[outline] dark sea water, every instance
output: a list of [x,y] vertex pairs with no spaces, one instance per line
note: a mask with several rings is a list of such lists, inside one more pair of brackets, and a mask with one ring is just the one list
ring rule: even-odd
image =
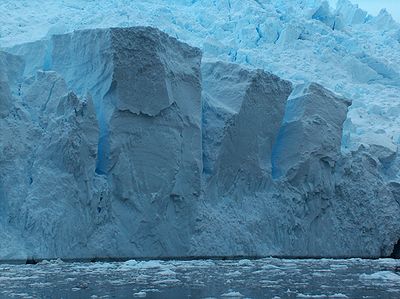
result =
[[164,298],[307,298],[400,298],[400,260],[387,259],[373,260],[356,259],[338,260],[323,259],[319,260],[299,260],[266,258],[255,260],[205,260],[183,261],[135,261],[104,263],[66,263],[59,261],[44,262],[34,265],[0,265],[0,298]]

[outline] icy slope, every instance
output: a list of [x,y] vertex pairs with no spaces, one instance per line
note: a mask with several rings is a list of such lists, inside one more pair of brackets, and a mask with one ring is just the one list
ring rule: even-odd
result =
[[[297,83],[317,82],[353,101],[345,126],[343,144],[344,149],[357,148],[360,142],[384,147],[397,151],[399,135],[400,54],[400,26],[383,10],[378,16],[372,17],[346,0],[339,0],[337,9],[333,10],[326,2],[319,0],[266,1],[238,0],[212,1],[208,0],[190,1],[83,1],[5,0],[0,2],[0,46],[7,47],[23,42],[36,40],[50,35],[85,28],[142,25],[152,25],[190,44],[201,48],[206,56],[262,68]],[[389,176],[394,176],[396,172],[392,171]]]

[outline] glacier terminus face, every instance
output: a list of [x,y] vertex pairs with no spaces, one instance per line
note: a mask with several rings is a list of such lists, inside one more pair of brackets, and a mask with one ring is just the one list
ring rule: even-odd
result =
[[70,6],[36,0],[24,7],[18,2],[6,1],[0,5],[9,14],[27,9],[36,2],[49,9],[54,18],[50,20],[38,12],[32,17],[48,29],[42,33],[33,23],[24,30],[3,26],[0,34],[0,260],[63,259],[214,257],[379,257],[398,256],[400,233],[399,127],[400,59],[394,53],[400,49],[400,27],[385,11],[374,18],[346,0],[340,0],[335,11],[324,1],[217,1],[143,1],[128,4],[118,0],[108,8],[108,18],[98,12],[81,24],[72,12],[82,8],[81,16],[104,6],[102,2],[77,2]]

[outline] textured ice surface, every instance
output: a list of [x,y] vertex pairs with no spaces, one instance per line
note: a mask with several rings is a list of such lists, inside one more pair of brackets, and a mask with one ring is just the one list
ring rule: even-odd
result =
[[[204,203],[200,204],[196,232],[193,239],[192,252],[197,255],[207,255],[211,252],[217,255],[238,255],[331,256],[376,256],[389,254],[398,235],[399,207],[395,184],[387,184],[380,174],[382,163],[373,157],[363,148],[349,154],[342,155],[340,148],[343,124],[350,102],[335,95],[321,86],[313,83],[296,89],[287,103],[285,115],[279,113],[279,102],[267,101],[271,97],[277,99],[282,95],[289,96],[290,84],[277,78],[270,82],[265,82],[261,78],[275,78],[257,71],[250,72],[259,83],[264,82],[263,88],[253,88],[248,82],[249,71],[229,64],[218,63],[214,64],[206,63],[203,67],[204,92],[203,111],[204,126],[203,135],[205,172]],[[269,138],[274,139],[272,152],[268,146]],[[271,103],[276,110],[269,115]],[[222,171],[217,167],[225,162]],[[242,124],[241,115],[246,115]]]
[[283,80],[273,75],[260,70],[249,70],[238,65],[219,62],[213,63],[209,62],[202,65],[203,93],[203,158],[205,176],[208,192],[212,189],[219,194],[223,195],[233,189],[238,189],[242,190],[249,189],[253,191],[268,183],[271,172],[271,158],[272,146],[275,140],[284,115],[286,101],[292,90],[291,83]]
[[339,98],[319,85],[312,84],[308,86],[304,86],[301,93],[294,94],[292,99],[288,102],[284,120],[274,147],[274,153],[272,157],[273,169],[273,176],[277,178],[285,176],[297,185],[310,184],[317,184],[321,181],[326,181],[325,175],[330,175],[330,172],[326,174],[325,168],[331,169],[333,165],[339,158],[341,151],[341,140],[343,124],[346,118],[347,112],[347,108],[351,103],[347,100]]
[[[354,101],[345,124],[343,149],[356,149],[360,143],[370,144],[374,141],[397,148],[400,138],[399,121],[400,57],[400,27],[384,9],[378,16],[371,16],[348,0],[339,0],[336,8],[329,7],[326,1],[319,0],[267,1],[238,0],[216,1],[207,0],[191,1],[156,1],[152,0],[128,2],[121,0],[103,2],[71,0],[67,2],[38,0],[28,2],[20,0],[5,0],[0,3],[0,47],[5,47],[79,29],[105,27],[149,25],[159,28],[182,41],[201,48],[205,56],[252,66],[272,72],[295,83],[316,82]],[[47,53],[39,51],[31,60]]]
[[0,51],[0,116],[2,117],[7,116],[12,105],[12,94],[18,93],[18,83],[22,78],[24,66],[24,62],[20,57],[4,52]]
[[[399,139],[399,120],[398,116],[400,28],[384,11],[377,17],[367,16],[363,11],[343,0],[335,12],[321,1],[202,1],[79,2],[9,1],[0,2],[0,42],[7,52],[0,52],[0,196],[0,255],[2,259],[71,257],[76,258],[145,256],[229,255],[330,256],[389,256],[400,235],[400,198],[398,145]],[[74,29],[116,26],[124,26],[153,24],[178,39],[173,38],[153,28],[144,27],[84,30],[66,34]]]
[[9,237],[20,240],[15,243],[5,238],[0,251],[3,258],[26,258],[30,253],[41,252],[41,255],[61,255],[65,246],[64,240],[68,239],[71,249],[79,244],[77,239],[83,226],[88,228],[92,222],[84,207],[90,203],[90,197],[93,193],[92,187],[98,137],[97,123],[94,108],[90,97],[80,99],[72,92],[68,93],[64,81],[53,72],[45,72],[39,71],[36,76],[25,81],[20,90],[21,96],[13,98],[13,106],[10,110],[8,117],[0,119],[2,129],[0,133],[1,143],[1,194],[2,198],[1,213],[1,221],[5,227],[3,232],[10,230]]
[[[365,147],[345,155],[340,150],[343,123],[350,103],[317,84],[297,86],[286,105],[293,85],[272,74],[230,63],[209,61],[200,66],[201,52],[151,27],[125,28],[87,30],[56,36],[47,41],[25,44],[10,50],[21,55],[15,61],[25,60],[25,72],[20,62],[17,73],[5,81],[9,85],[8,98],[13,97],[13,104],[2,120],[2,181],[4,240],[1,247],[3,258],[97,257],[217,255],[342,256],[388,256],[399,236],[398,183],[387,183],[381,174],[393,164],[382,149],[375,158]],[[12,94],[14,78],[20,78],[18,93]],[[47,54],[33,60],[37,51]]]
[[[24,45],[15,50],[28,62],[25,71],[27,78],[21,85],[21,94],[15,97],[15,112],[21,104],[26,120],[9,117],[1,120],[8,129],[1,132],[4,152],[16,155],[11,159],[4,155],[0,161],[11,168],[2,167],[2,177],[5,202],[14,202],[15,206],[5,210],[3,214],[13,218],[12,225],[34,240],[27,244],[30,254],[43,257],[68,256],[72,257],[115,256],[143,256],[174,255],[183,256],[187,254],[192,230],[194,201],[199,200],[202,176],[200,51],[180,42],[153,28],[140,27],[128,29],[91,30],[56,36],[49,41]],[[41,47],[46,54],[41,59],[30,60]],[[19,145],[21,152],[10,150],[7,143]],[[14,175],[24,183],[10,183]],[[68,90],[73,90],[84,98],[80,99]],[[19,131],[12,132],[12,126],[20,126]],[[68,245],[62,242],[57,238],[64,238]],[[8,251],[6,243],[0,247]],[[17,210],[17,203],[24,208]],[[36,74],[30,78],[29,71]],[[27,133],[27,128],[36,133]],[[77,252],[75,246],[82,247]],[[52,71],[41,71],[45,68]]]

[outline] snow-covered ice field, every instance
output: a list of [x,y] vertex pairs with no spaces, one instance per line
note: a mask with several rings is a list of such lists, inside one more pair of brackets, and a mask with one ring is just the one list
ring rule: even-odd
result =
[[0,298],[6,298],[206,298],[400,298],[400,260],[387,259],[373,260],[354,259],[340,260],[325,259],[317,260],[298,260],[266,258],[255,260],[235,260],[141,261],[82,263],[67,263],[60,261],[45,261],[35,265],[0,265]]

